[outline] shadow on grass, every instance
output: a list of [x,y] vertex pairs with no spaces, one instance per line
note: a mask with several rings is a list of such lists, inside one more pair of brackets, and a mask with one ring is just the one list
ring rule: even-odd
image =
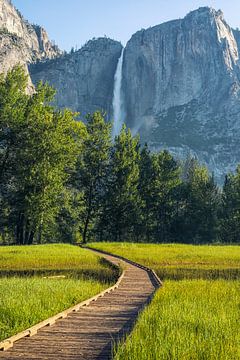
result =
[[240,269],[238,268],[213,269],[191,268],[175,268],[173,269],[169,268],[163,269],[165,268],[157,268],[156,271],[157,275],[163,280],[190,280],[198,279],[207,280],[239,280],[240,276]]
[[102,269],[26,269],[20,270],[16,269],[10,270],[8,269],[4,270],[0,270],[0,278],[13,277],[40,277],[63,276],[67,279],[68,278],[81,280],[94,280],[99,282],[103,284],[107,284],[116,282],[120,275],[121,269],[102,258],[100,258],[98,262],[102,265]]

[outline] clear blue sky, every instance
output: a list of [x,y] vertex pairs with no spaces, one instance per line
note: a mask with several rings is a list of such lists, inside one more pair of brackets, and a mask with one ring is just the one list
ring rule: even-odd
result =
[[240,0],[166,0],[11,0],[14,4],[30,22],[42,25],[47,31],[51,39],[55,41],[62,49],[69,50],[73,46],[81,47],[86,41],[92,38],[106,35],[125,44],[132,34],[141,28],[145,28],[159,24],[166,21],[183,17],[190,11],[202,6],[210,6],[216,9],[222,9],[225,15],[225,18],[231,27],[240,27]]

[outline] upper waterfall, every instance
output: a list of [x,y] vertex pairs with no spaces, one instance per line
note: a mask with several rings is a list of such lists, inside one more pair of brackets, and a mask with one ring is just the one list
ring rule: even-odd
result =
[[118,61],[116,72],[114,78],[114,83],[113,104],[113,120],[114,118],[113,127],[113,136],[114,136],[118,135],[121,130],[122,126],[124,122],[123,120],[124,114],[123,109],[122,88],[122,75],[123,59],[124,49],[122,49],[121,55]]

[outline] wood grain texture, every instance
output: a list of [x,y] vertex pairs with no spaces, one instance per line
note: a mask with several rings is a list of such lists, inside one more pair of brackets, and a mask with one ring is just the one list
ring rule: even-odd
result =
[[19,359],[30,360],[78,360],[111,359],[113,344],[130,332],[137,318],[139,313],[143,308],[151,299],[155,291],[160,285],[152,272],[144,268],[135,265],[117,257],[104,254],[100,255],[115,264],[124,268],[125,271],[119,286],[109,293],[105,293],[103,297],[98,297],[96,301],[92,301],[88,306],[80,307],[78,311],[72,312],[65,318],[57,321],[54,325],[45,327],[39,330],[35,336],[22,338],[14,343],[13,347],[6,351],[0,353],[0,359],[8,359],[15,360]]

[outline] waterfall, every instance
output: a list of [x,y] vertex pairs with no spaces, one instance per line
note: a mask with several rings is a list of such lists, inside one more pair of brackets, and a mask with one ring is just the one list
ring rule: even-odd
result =
[[123,110],[122,89],[122,77],[123,57],[124,49],[122,49],[121,55],[118,61],[116,72],[114,78],[114,83],[113,104],[113,120],[114,118],[113,127],[113,136],[115,136],[119,134],[121,129],[124,122],[123,120],[124,114]]

